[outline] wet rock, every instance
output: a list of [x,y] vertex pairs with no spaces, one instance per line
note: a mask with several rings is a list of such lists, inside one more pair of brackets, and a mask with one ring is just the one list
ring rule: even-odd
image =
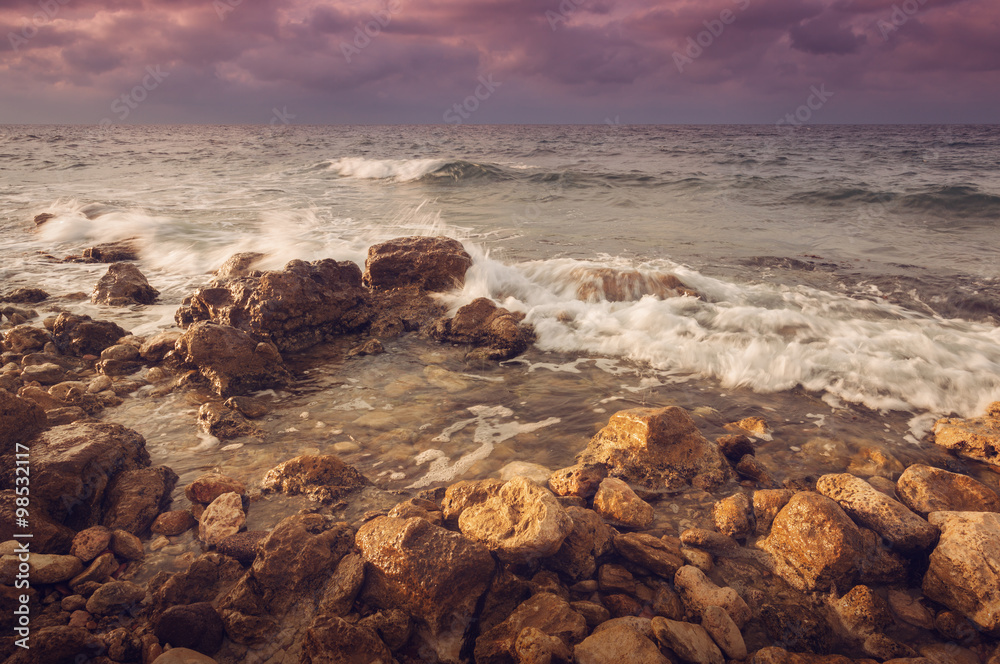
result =
[[234,492],[223,494],[217,498],[206,508],[199,521],[199,536],[207,545],[212,546],[224,539],[239,532],[246,525],[246,516],[243,510],[243,504],[240,495]]
[[215,273],[215,282],[220,283],[233,279],[250,276],[254,276],[254,269],[267,254],[256,252],[242,252],[231,255]]
[[248,566],[253,563],[258,553],[260,544],[267,535],[268,531],[246,531],[231,535],[220,540],[216,545],[217,552],[235,559],[244,566]]
[[[83,563],[73,555],[62,555],[31,553],[29,556],[30,582],[34,584],[48,584],[59,583],[70,579],[78,574],[83,567]],[[0,584],[11,586],[15,584],[20,562],[18,555],[4,555],[0,560]]]
[[105,646],[102,640],[85,629],[79,627],[61,626],[49,626],[41,628],[34,632],[31,641],[31,653],[34,658],[31,662],[41,664],[74,664],[81,655],[88,658],[98,656],[105,651]]
[[672,579],[676,573],[684,564],[678,540],[671,538],[660,539],[644,533],[626,533],[614,535],[614,547],[623,558],[668,579]]
[[154,632],[160,642],[174,647],[187,648],[209,655],[216,653],[222,645],[224,634],[224,627],[221,619],[212,604],[207,602],[201,602],[188,605],[171,607],[161,614],[155,623]]
[[744,455],[755,455],[755,449],[751,441],[747,436],[740,434],[731,434],[719,437],[715,442],[719,449],[729,461],[735,464],[741,460]]
[[885,635],[880,633],[870,634],[864,641],[863,648],[864,653],[876,659],[884,661],[905,658],[913,658],[918,656],[917,652],[908,646]]
[[1000,409],[995,402],[989,406],[984,417],[966,419],[946,418],[938,420],[933,427],[934,442],[938,445],[953,451],[962,456],[996,466],[1000,464]]
[[636,583],[634,578],[630,572],[620,565],[610,564],[606,564],[599,567],[597,579],[600,591],[605,594],[624,594],[633,595],[636,591]]
[[350,357],[357,357],[381,354],[385,352],[383,344],[377,339],[370,339],[365,342],[356,346],[349,350],[347,356]]
[[41,351],[51,340],[49,333],[42,329],[25,325],[19,325],[5,332],[3,341],[5,349],[17,355],[22,355],[28,353]]
[[32,401],[18,397],[0,388],[0,440],[6,441],[12,453],[15,444],[24,442],[39,432],[47,426],[46,416],[42,408]]
[[595,511],[607,520],[615,525],[642,530],[647,528],[652,524],[654,517],[653,508],[647,503],[638,497],[632,489],[622,480],[610,477],[602,480],[593,502]]
[[334,455],[303,455],[282,463],[268,472],[261,484],[263,493],[281,492],[291,495],[303,494],[311,499],[324,503],[329,503],[339,499],[353,491],[362,487],[371,485],[370,481],[354,468],[346,464]]
[[145,533],[159,514],[169,506],[173,489],[178,479],[177,473],[165,466],[159,466],[121,472],[109,485],[104,502],[105,507],[102,524],[112,529],[121,529],[140,536]]
[[603,465],[591,464],[578,464],[554,472],[548,479],[548,487],[558,496],[577,496],[583,498],[589,498],[596,493],[601,483],[607,476],[607,469]]
[[445,523],[442,512],[438,509],[437,504],[433,501],[420,498],[411,498],[398,504],[391,509],[388,514],[389,517],[400,518],[405,519],[415,517],[424,518],[434,525],[441,526]]
[[610,613],[606,608],[599,604],[587,601],[570,602],[571,608],[585,618],[588,628],[593,629],[610,619]]
[[684,284],[672,274],[659,272],[605,268],[580,267],[572,270],[570,274],[579,283],[576,294],[578,299],[591,302],[605,301],[618,302],[637,301],[647,294],[662,299],[685,295],[697,297],[697,293]]
[[753,495],[753,512],[756,525],[756,534],[765,536],[769,531],[774,519],[780,511],[788,502],[794,494],[786,489],[766,489],[755,491]]
[[866,481],[875,489],[891,498],[896,499],[896,483],[889,479],[878,475],[867,477]]
[[674,584],[686,607],[695,614],[702,615],[708,606],[718,606],[723,608],[737,626],[742,629],[751,616],[750,610],[747,604],[734,589],[727,587],[720,587],[713,583],[700,569],[689,565],[680,568],[674,576]]
[[266,271],[257,276],[248,276],[229,280],[221,286],[199,290],[184,302],[175,317],[180,327],[187,327],[200,321],[208,321],[238,329],[261,341],[271,342],[282,351],[299,352],[341,334],[357,331],[367,326],[372,317],[369,293],[361,286],[361,270],[353,262],[325,259],[309,263],[298,260],[291,261],[281,271]]
[[337,616],[320,615],[316,618],[306,631],[300,660],[301,664],[391,664],[395,661],[390,650],[372,629],[358,624],[352,624]]
[[245,417],[251,419],[255,419],[265,416],[269,411],[267,402],[262,399],[258,398],[243,396],[231,397],[225,401],[224,405],[229,408],[238,412]]
[[511,562],[525,562],[549,556],[555,553],[573,528],[573,522],[551,492],[524,478],[516,478],[504,484],[497,494],[480,503],[469,506],[462,513],[459,519],[459,527],[463,535],[483,543],[503,560]]
[[[792,652],[778,647],[766,647],[758,651],[751,660],[752,664],[855,664],[854,660],[841,655],[824,655]],[[918,664],[917,662],[906,664]]]
[[594,632],[574,648],[574,661],[578,664],[620,664],[625,661],[631,664],[669,664],[673,661],[664,656],[654,642],[632,627],[626,624],[617,624],[609,628]]
[[966,619],[956,612],[946,610],[938,613],[934,620],[934,625],[937,632],[950,641],[962,643],[968,645],[978,640],[980,634],[975,627]]
[[465,273],[472,264],[472,259],[457,240],[445,237],[407,237],[395,239],[369,247],[364,276],[364,285],[377,290],[382,290],[414,285],[429,291],[444,291],[459,287],[464,283]]
[[119,343],[108,347],[101,352],[101,359],[96,366],[101,373],[108,376],[119,376],[130,375],[138,371],[144,366],[140,358],[140,348],[131,344],[123,344]]
[[218,664],[216,660],[208,656],[193,650],[182,648],[173,648],[155,657],[151,664]]
[[701,625],[722,651],[728,659],[737,660],[744,660],[747,656],[747,649],[742,634],[727,612],[719,606],[707,606],[703,612]]
[[170,351],[174,350],[177,340],[181,337],[183,333],[177,330],[167,330],[158,333],[144,341],[139,348],[140,357],[147,362],[153,364],[161,362]]
[[118,563],[112,553],[103,553],[93,560],[87,568],[72,578],[69,584],[71,589],[77,592],[83,593],[82,589],[97,584],[101,584],[109,580],[112,573],[118,569]]
[[756,528],[753,507],[750,499],[746,494],[738,493],[718,501],[713,507],[713,518],[717,529],[722,533],[736,539],[744,539],[755,532]]
[[[356,544],[369,565],[362,594],[370,603],[383,608],[399,608],[407,612],[416,622],[425,642],[442,661],[457,661],[479,600],[488,587],[495,570],[493,558],[484,546],[459,534],[432,525],[424,519],[414,518],[405,520],[381,517],[365,524],[357,533]],[[413,579],[422,579],[415,585]]]
[[712,551],[723,551],[735,549],[739,547],[738,543],[730,537],[717,532],[699,528],[690,528],[682,532],[680,538],[681,543],[690,547],[695,547]]
[[755,456],[747,454],[743,456],[734,468],[740,476],[752,480],[762,487],[775,487],[777,484],[762,463]]
[[27,366],[23,368],[21,376],[23,381],[36,381],[43,385],[52,385],[61,382],[65,379],[66,371],[60,366],[49,362],[44,364]]
[[199,409],[198,418],[199,424],[202,430],[221,440],[230,440],[235,438],[262,435],[262,431],[237,412],[228,408],[217,402],[205,402]]
[[944,511],[1000,512],[1000,497],[992,490],[970,477],[923,465],[912,465],[900,477],[896,486],[900,500],[915,512],[925,516],[931,512]]
[[579,463],[600,463],[608,466],[610,475],[654,490],[679,489],[691,482],[702,488],[716,485],[729,477],[728,463],[715,446],[701,435],[687,411],[677,407],[667,407],[660,409],[641,408],[621,411],[611,417],[608,425],[592,438],[587,448],[578,458]]
[[990,512],[932,512],[928,517],[931,523],[941,529],[940,541],[930,556],[930,565],[923,579],[923,592],[930,598],[965,616],[982,629],[988,631],[1000,629],[1000,574],[997,563],[1000,559],[1000,515]]
[[70,424],[86,419],[88,417],[85,411],[81,408],[73,406],[46,410],[46,416],[50,426],[58,426]]
[[934,617],[928,609],[922,605],[918,597],[914,597],[908,592],[890,589],[888,593],[888,603],[894,613],[898,618],[911,625],[925,629],[934,629]]
[[106,274],[98,281],[91,298],[92,303],[120,307],[138,304],[153,304],[159,296],[159,292],[149,284],[146,278],[134,264],[125,262],[111,264]]
[[573,528],[565,539],[557,552],[542,563],[548,568],[561,573],[572,579],[590,578],[596,570],[596,559],[610,550],[613,531],[598,514],[591,510],[578,507],[568,507],[565,512],[573,521]]
[[19,304],[33,304],[41,302],[49,298],[49,294],[41,289],[25,287],[21,287],[13,290],[0,297],[0,301],[9,302]]
[[176,344],[176,350],[185,362],[196,367],[201,375],[209,381],[214,392],[221,396],[232,396],[269,388],[280,387],[288,383],[291,378],[276,347],[271,343],[258,342],[248,334],[235,328],[208,322],[192,324]]
[[61,313],[54,322],[53,329],[53,337],[60,352],[73,356],[98,355],[106,348],[113,345],[127,334],[121,327],[111,321],[96,321],[88,316],[83,316],[66,313]]
[[486,480],[471,481],[463,480],[449,486],[442,501],[442,510],[446,521],[456,525],[461,514],[467,507],[483,502],[499,493],[500,489],[504,486],[505,482],[495,479],[484,479]]
[[904,469],[903,465],[894,455],[883,449],[871,446],[864,446],[852,458],[848,467],[847,472],[856,476],[880,476],[892,480],[896,479]]
[[522,477],[530,480],[543,487],[547,486],[548,479],[552,471],[548,468],[539,464],[522,461],[514,461],[507,464],[500,469],[499,474],[500,479],[504,481],[508,481],[516,477]]
[[399,650],[408,642],[411,635],[413,626],[412,621],[406,613],[397,609],[383,610],[365,617],[358,622],[359,625],[373,630],[391,651]]
[[843,623],[854,635],[865,637],[874,633],[882,631],[894,623],[887,602],[866,585],[858,585],[836,602],[834,606]]
[[111,530],[103,526],[95,526],[82,530],[74,537],[70,552],[71,555],[75,556],[85,563],[92,561],[102,552],[109,547],[112,534]]
[[837,640],[828,620],[827,616],[815,610],[812,605],[800,598],[786,596],[786,600],[773,603],[764,603],[759,606],[759,620],[771,643],[779,643],[792,650],[810,653],[829,653]]
[[651,624],[656,638],[662,645],[671,649],[683,660],[695,664],[724,664],[724,658],[718,647],[703,627],[689,623],[674,621],[657,616],[652,619]]
[[122,662],[135,661],[141,659],[142,653],[142,642],[128,630],[122,627],[109,631],[104,637],[108,647],[108,657],[113,661]]
[[714,560],[712,554],[700,549],[685,547],[681,547],[680,551],[685,564],[693,566],[708,574],[712,572],[714,568]]
[[116,556],[124,560],[142,560],[144,557],[144,550],[141,542],[137,536],[121,529],[112,530],[112,535],[110,544],[110,548]]
[[516,639],[514,649],[518,662],[525,664],[550,664],[554,661],[568,662],[572,660],[572,651],[564,642],[556,637],[548,635],[535,627],[525,627]]
[[185,488],[185,496],[191,501],[195,503],[209,504],[224,493],[234,492],[242,496],[246,495],[247,487],[242,481],[228,476],[216,473],[209,473],[198,478]]
[[351,610],[364,582],[365,561],[358,553],[350,553],[342,557],[334,571],[319,602],[318,611],[324,614],[342,616],[347,615]]
[[736,422],[725,425],[726,429],[734,431],[744,431],[752,435],[770,441],[771,431],[767,423],[763,418],[756,416],[751,416],[740,420]]
[[117,263],[125,261],[134,261],[139,259],[139,250],[134,237],[129,239],[101,244],[95,246],[84,250],[83,257],[87,262],[98,263]]
[[440,341],[473,346],[477,349],[469,354],[471,358],[496,361],[512,358],[524,352],[532,340],[533,336],[530,330],[519,325],[524,314],[516,314],[497,306],[493,301],[486,298],[478,298],[469,304],[461,307],[451,319],[441,319],[435,325],[432,336]]
[[573,610],[567,601],[550,593],[539,593],[524,602],[503,622],[482,634],[475,642],[475,661],[479,664],[515,664],[519,661],[516,652],[516,642],[521,632],[528,628],[533,628],[548,636],[556,637],[566,646],[572,646],[583,640],[587,632],[586,622],[583,616]]
[[104,584],[93,593],[87,602],[86,608],[88,612],[94,615],[110,615],[125,611],[137,611],[145,595],[145,590],[140,586],[128,581],[112,581]]
[[170,537],[179,535],[194,527],[197,523],[190,511],[185,509],[165,512],[156,517],[150,528],[152,533]]

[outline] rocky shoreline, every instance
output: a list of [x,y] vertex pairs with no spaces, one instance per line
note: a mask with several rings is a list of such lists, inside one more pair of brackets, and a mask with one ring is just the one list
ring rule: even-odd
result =
[[[518,357],[534,338],[520,315],[479,298],[449,316],[436,294],[461,286],[472,260],[456,240],[424,237],[396,239],[371,247],[364,271],[350,261],[294,261],[279,271],[257,271],[258,254],[237,254],[176,311],[178,328],[140,339],[113,323],[63,311],[34,324],[47,293],[25,288],[0,297],[4,324],[0,361],[0,529],[0,599],[4,624],[0,654],[11,662],[195,663],[286,662],[664,663],[846,664],[855,661],[999,664],[1000,654],[1000,499],[994,489],[956,470],[949,457],[1000,471],[1000,402],[976,419],[940,419],[931,437],[941,449],[941,466],[902,463],[875,449],[864,460],[819,476],[790,477],[757,458],[756,445],[770,436],[769,423],[757,416],[729,423],[726,434],[709,441],[684,407],[632,408],[616,412],[590,441],[581,438],[576,465],[554,471],[530,463],[511,464],[502,478],[448,482],[419,491],[388,491],[334,454],[303,454],[287,459],[259,478],[206,474],[183,487],[191,508],[171,509],[179,474],[167,466],[153,466],[142,435],[99,417],[140,388],[153,397],[200,390],[199,428],[222,441],[258,435],[269,404],[252,393],[293,384],[290,356],[351,338],[351,356],[380,354],[391,341],[410,334],[463,348],[469,367]],[[151,304],[159,294],[130,260],[136,255],[127,244],[89,249],[81,260],[110,262],[91,299],[112,306]],[[30,449],[30,591],[18,587],[18,461]],[[649,281],[607,273],[587,276],[617,297],[698,295],[676,280]],[[203,547],[179,572],[146,573],[143,559],[193,529]],[[672,499],[700,495],[713,528],[675,528],[668,516]],[[308,501],[299,512],[248,531],[248,517],[287,495]],[[31,650],[17,647],[15,609],[25,604],[30,614]],[[371,505],[372,494],[385,509],[367,510],[348,521],[335,517],[351,504]]]

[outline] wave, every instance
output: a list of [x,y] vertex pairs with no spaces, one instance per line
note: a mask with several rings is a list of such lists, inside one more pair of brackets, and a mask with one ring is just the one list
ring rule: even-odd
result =
[[955,217],[971,217],[1000,219],[1000,196],[984,192],[972,185],[929,186],[922,191],[906,193],[873,190],[862,187],[846,187],[800,192],[789,197],[788,202],[799,204],[837,206],[864,204],[891,206],[902,211],[934,213]]
[[373,159],[348,157],[325,163],[324,167],[342,177],[362,179],[387,179],[399,182],[412,182],[416,181],[437,182],[444,180],[463,181],[488,179],[493,180],[507,179],[511,177],[503,168],[492,164],[483,164],[462,160],[430,159]]

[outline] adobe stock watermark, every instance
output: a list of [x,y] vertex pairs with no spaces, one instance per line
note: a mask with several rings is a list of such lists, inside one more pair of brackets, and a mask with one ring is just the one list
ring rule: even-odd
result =
[[276,107],[272,108],[272,115],[269,121],[269,125],[271,136],[273,136],[284,130],[289,126],[296,116],[288,111],[287,107],[283,106],[280,110]]
[[227,15],[233,11],[237,7],[241,4],[243,0],[213,0],[213,8],[215,9],[220,21],[224,21]]
[[560,26],[560,24],[566,24],[572,14],[578,11],[588,0],[561,0],[558,7],[558,11],[546,10],[545,15],[552,31],[555,32]]
[[821,83],[818,89],[815,85],[810,88],[811,94],[807,97],[806,102],[793,111],[776,121],[776,126],[795,126],[807,123],[812,119],[813,113],[821,109],[834,94],[833,92],[826,90],[825,84]]
[[892,11],[888,19],[879,19],[876,24],[884,41],[887,42],[892,34],[896,32],[918,13],[928,0],[906,0],[900,4],[893,4]]
[[351,63],[353,58],[359,54],[373,42],[390,23],[394,15],[398,14],[402,9],[402,4],[400,0],[388,0],[384,9],[371,12],[372,20],[358,22],[354,29],[354,35],[352,43],[341,41],[340,49],[347,63]]
[[[679,72],[683,73],[685,67],[691,64],[703,54],[706,49],[710,48],[725,31],[726,27],[734,23],[739,14],[729,9],[725,9],[720,12],[718,19],[704,20],[703,25],[707,28],[693,37],[688,35],[687,44],[683,53],[674,50],[673,59]],[[745,11],[751,5],[751,0],[732,0],[740,12]]]
[[454,104],[445,110],[442,117],[449,124],[460,125],[479,109],[481,104],[492,96],[496,89],[501,87],[502,83],[493,80],[493,73],[478,76],[479,85],[475,88],[474,93],[458,103]]
[[[110,105],[110,110],[117,115],[119,121],[125,121],[148,97],[150,92],[156,89],[171,73],[163,71],[159,65],[151,65],[146,67],[146,74],[139,83],[112,101]],[[111,118],[105,117],[99,123],[102,133],[106,133],[115,124]]]
[[19,32],[8,32],[8,39],[12,49],[17,51],[38,33],[39,29],[53,20],[62,6],[68,4],[71,0],[40,0],[37,4],[40,10],[29,16],[24,16],[21,20],[21,28]]

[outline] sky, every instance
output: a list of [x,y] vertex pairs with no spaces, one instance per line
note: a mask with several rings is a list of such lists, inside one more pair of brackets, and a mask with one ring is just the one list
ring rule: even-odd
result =
[[39,123],[110,124],[274,124],[653,123],[1000,123],[1000,3],[996,0],[388,0],[309,0],[0,0],[0,124]]

